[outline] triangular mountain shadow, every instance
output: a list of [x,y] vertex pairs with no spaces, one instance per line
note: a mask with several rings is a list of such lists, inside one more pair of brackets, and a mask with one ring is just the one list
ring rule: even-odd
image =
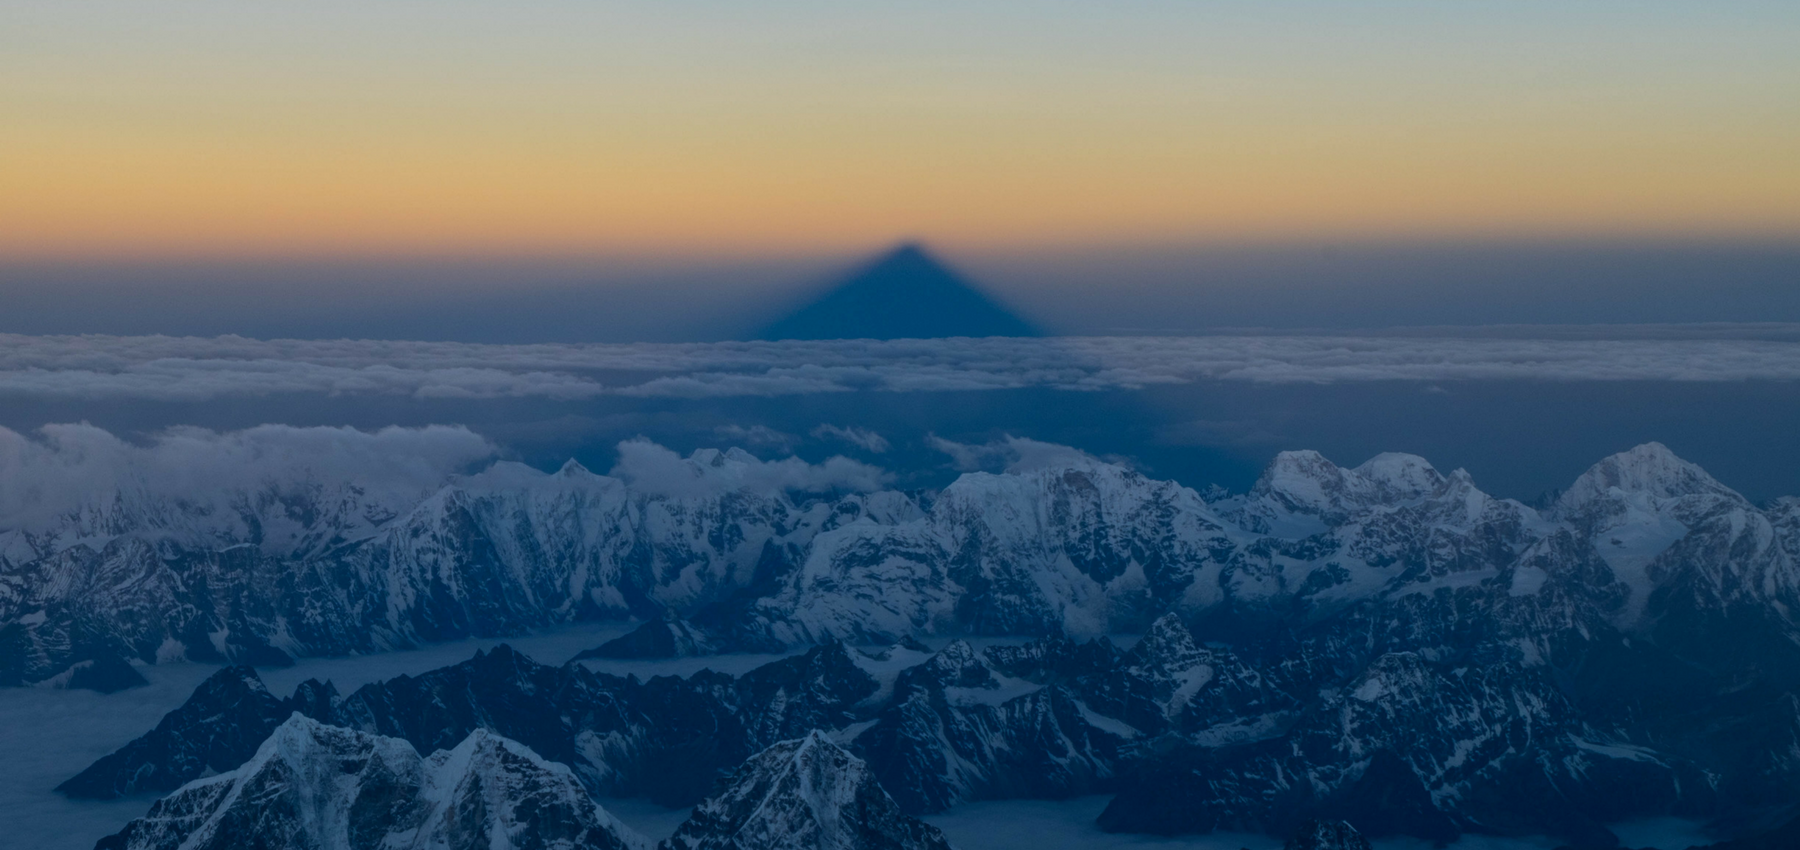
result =
[[896,339],[956,337],[1039,336],[1038,330],[988,297],[963,277],[946,267],[919,245],[908,242],[863,267],[813,301],[766,327],[756,336],[761,339]]

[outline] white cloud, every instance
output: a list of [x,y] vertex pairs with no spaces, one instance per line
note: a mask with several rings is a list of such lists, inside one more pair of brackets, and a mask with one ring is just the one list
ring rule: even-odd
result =
[[992,445],[978,445],[961,443],[942,438],[930,433],[927,437],[927,443],[934,449],[949,456],[953,467],[960,471],[978,471],[989,465],[994,458],[998,457]]
[[822,424],[811,430],[811,435],[818,439],[833,439],[849,443],[872,453],[885,453],[892,448],[888,440],[875,431],[854,427],[845,427],[829,424]]
[[789,490],[823,492],[837,490],[872,492],[880,489],[890,476],[882,469],[837,455],[815,465],[793,456],[774,461],[763,461],[739,449],[726,450],[702,449],[684,458],[672,450],[645,439],[624,441],[618,445],[619,460],[610,474],[625,481],[632,489],[646,494],[679,497],[695,497],[739,490],[762,492]]
[[187,505],[202,513],[218,513],[240,494],[267,489],[286,494],[309,488],[348,485],[363,489],[371,503],[404,505],[495,455],[487,440],[461,427],[387,428],[373,432],[342,428],[266,425],[226,434],[195,428],[170,429],[139,445],[87,424],[44,425],[33,437],[0,427],[0,529],[39,527],[71,511],[118,494],[145,507]]
[[932,448],[951,457],[953,466],[960,471],[991,471],[1000,470],[1011,473],[1022,473],[1043,469],[1098,462],[1094,457],[1073,447],[1007,435],[998,440],[985,444],[965,444],[942,438],[932,433],[927,439]]
[[[391,427],[372,432],[343,428],[270,425],[223,433],[193,428],[169,429],[139,444],[87,424],[46,425],[30,436],[0,427],[0,532],[59,527],[73,511],[91,512],[97,529],[107,526],[106,514],[119,508],[160,517],[182,526],[232,524],[244,498],[301,496],[305,505],[330,506],[347,487],[359,491],[356,504],[399,513],[446,484],[461,482],[480,488],[523,486],[546,475],[515,463],[497,462],[494,445],[461,426]],[[703,496],[732,491],[874,492],[892,478],[884,469],[839,456],[815,464],[793,457],[766,462],[739,449],[702,449],[684,458],[659,444],[641,439],[622,442],[613,475],[637,492],[660,496]]]
[[724,441],[745,445],[766,447],[789,452],[798,440],[796,436],[760,424],[747,427],[735,423],[715,427],[712,431]]
[[1559,338],[1376,336],[1249,336],[737,342],[697,344],[488,345],[426,342],[252,340],[241,338],[102,337],[40,337],[0,334],[0,395],[98,399],[200,400],[281,394],[392,395],[425,398],[540,398],[572,400],[610,395],[679,398],[780,396],[861,391],[924,392],[1042,387],[1069,390],[1125,389],[1213,380],[1270,383],[1497,380],[1699,381],[1800,380],[1800,343],[1790,339],[1636,337],[1604,340],[1571,333]]

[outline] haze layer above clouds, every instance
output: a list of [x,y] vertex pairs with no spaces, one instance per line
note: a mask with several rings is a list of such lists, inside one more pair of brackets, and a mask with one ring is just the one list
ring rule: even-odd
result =
[[[1789,240],[1399,242],[1344,241],[1322,238],[1262,245],[1203,244],[1049,248],[1008,253],[932,244],[953,266],[1042,329],[1072,335],[1181,334],[1220,328],[1347,329],[1434,325],[1800,322],[1800,242]],[[0,333],[170,335],[433,340],[471,342],[685,342],[745,338],[857,268],[866,258],[837,252],[771,258],[527,260],[257,261],[0,263]]]

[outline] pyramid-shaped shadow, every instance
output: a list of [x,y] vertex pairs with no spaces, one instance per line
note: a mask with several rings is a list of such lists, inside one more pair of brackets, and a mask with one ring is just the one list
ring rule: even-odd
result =
[[899,246],[849,274],[817,298],[764,328],[756,337],[766,340],[897,339],[929,339],[955,337],[1035,337],[1041,333],[932,255],[921,245],[910,243]]

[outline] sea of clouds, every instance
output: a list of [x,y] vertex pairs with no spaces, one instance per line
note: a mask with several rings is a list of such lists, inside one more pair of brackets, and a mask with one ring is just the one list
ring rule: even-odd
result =
[[765,397],[864,391],[914,392],[1036,388],[1079,390],[1131,389],[1209,380],[1269,383],[1496,380],[1709,382],[1800,379],[1800,341],[1762,338],[1510,338],[1284,335],[795,341],[763,342],[508,345],[361,340],[257,340],[229,336],[212,338],[0,335],[0,396],[188,401],[301,393],[467,399],[533,398],[576,400],[604,397],[677,398]]

